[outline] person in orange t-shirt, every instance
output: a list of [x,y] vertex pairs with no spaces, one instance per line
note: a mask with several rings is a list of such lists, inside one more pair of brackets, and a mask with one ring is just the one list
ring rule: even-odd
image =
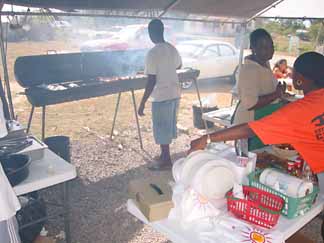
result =
[[[293,77],[293,82],[295,89],[304,91],[305,98],[291,103],[270,115],[259,120],[243,124],[219,131],[210,135],[211,141],[215,142],[240,139],[252,137],[256,135],[266,144],[276,144],[287,143],[292,145],[301,155],[315,173],[319,173],[324,172],[324,56],[315,52],[309,52],[303,54],[297,58],[294,64]],[[207,141],[207,136],[204,136],[191,142],[191,151],[205,148]],[[320,186],[323,185],[320,180]]]

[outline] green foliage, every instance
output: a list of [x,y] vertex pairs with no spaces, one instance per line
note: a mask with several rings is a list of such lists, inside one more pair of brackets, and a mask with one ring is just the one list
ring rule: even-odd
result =
[[284,30],[283,26],[278,22],[272,21],[270,22],[269,22],[262,27],[267,30],[269,33],[282,34]]
[[270,21],[264,24],[262,27],[272,34],[285,35],[294,35],[296,34],[296,30],[301,29],[305,29],[305,28],[304,24],[300,21],[296,20],[277,20],[275,21]]
[[309,42],[305,42],[301,44],[299,48],[299,52],[301,52],[298,54],[302,54],[306,52],[312,51],[314,50],[313,45],[313,44]]
[[[316,39],[319,33],[319,38],[318,41],[320,43],[324,43],[324,25],[320,22],[319,21],[317,22],[312,24],[310,28],[310,36],[312,40],[312,41],[316,41]],[[320,30],[321,30],[320,35],[319,32]],[[322,28],[321,26],[322,24]]]

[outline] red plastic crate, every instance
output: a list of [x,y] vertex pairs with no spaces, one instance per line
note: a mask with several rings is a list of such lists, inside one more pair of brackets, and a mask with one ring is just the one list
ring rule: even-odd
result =
[[281,211],[284,205],[284,200],[280,197],[262,190],[253,187],[243,186],[243,192],[245,196],[245,199],[239,199],[234,197],[232,191],[227,193],[227,202],[228,210],[232,212],[236,217],[255,224],[269,229],[276,225],[280,216]]

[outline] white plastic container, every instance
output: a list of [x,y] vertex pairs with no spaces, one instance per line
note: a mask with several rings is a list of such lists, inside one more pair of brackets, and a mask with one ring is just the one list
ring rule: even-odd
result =
[[313,192],[313,184],[310,182],[302,181],[304,180],[298,178],[281,172],[275,169],[274,169],[269,168],[264,170],[261,174],[259,179],[261,183],[271,187],[276,190],[278,190],[284,194],[290,197],[299,198],[304,197],[309,194]]

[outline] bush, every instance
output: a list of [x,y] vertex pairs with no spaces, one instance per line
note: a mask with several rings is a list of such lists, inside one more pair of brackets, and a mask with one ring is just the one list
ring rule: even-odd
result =
[[324,26],[323,26],[324,24],[320,22],[315,22],[317,23],[312,24],[310,28],[310,36],[312,40],[312,41],[316,41],[316,39],[320,30],[321,30],[320,34],[319,35],[318,43],[324,43]]

